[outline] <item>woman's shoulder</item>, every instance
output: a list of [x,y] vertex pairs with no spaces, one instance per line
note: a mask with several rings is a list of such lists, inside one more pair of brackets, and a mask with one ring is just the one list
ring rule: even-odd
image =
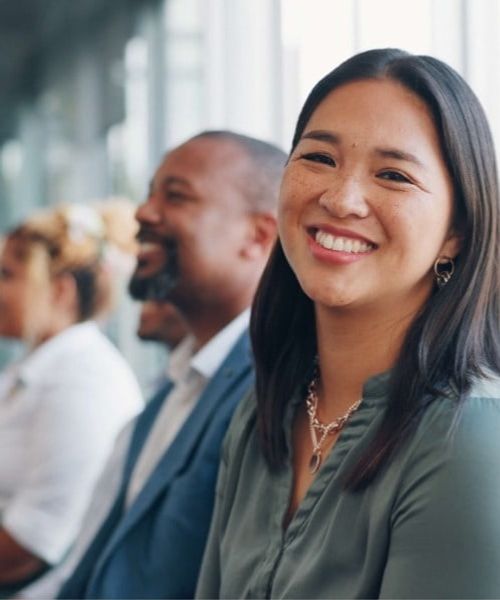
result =
[[77,391],[85,392],[96,402],[106,397],[108,403],[142,406],[142,396],[135,374],[125,358],[93,320],[71,326],[56,337],[48,341],[42,353],[37,358],[37,375],[40,385],[72,390],[72,398],[76,397]]
[[500,419],[500,375],[489,373],[484,376],[473,381],[468,391],[462,394],[460,401],[458,392],[451,392],[447,396],[438,398],[429,405],[422,418],[423,428],[435,426],[448,426],[452,423],[459,428],[461,423],[470,419]]
[[[490,458],[500,467],[500,437],[498,433],[500,429],[500,379],[498,375],[489,374],[488,376],[474,382],[470,390],[464,397],[458,412],[454,446],[455,451],[462,455],[467,454],[468,456],[477,454],[478,460],[482,456],[488,460],[484,453],[491,454]],[[470,445],[469,450],[465,448]]]
[[421,468],[424,462],[432,470],[437,464],[448,469],[452,466],[455,473],[466,478],[468,470],[486,469],[497,468],[500,473],[500,399],[500,379],[498,375],[488,374],[488,376],[476,380],[459,404],[456,395],[438,399],[431,403],[422,416],[412,439],[407,446],[409,462]]
[[[392,488],[395,496],[390,496],[391,550],[385,573],[382,597],[455,597],[465,590],[463,597],[494,597],[499,588],[498,563],[500,556],[500,540],[498,524],[498,509],[500,502],[500,380],[492,375],[475,382],[458,403],[456,395],[434,400],[426,409],[413,435],[408,437],[405,450],[386,472],[386,478],[378,488],[383,499]],[[452,575],[443,586],[443,572]]]
[[253,387],[241,400],[233,416],[225,438],[223,456],[223,458],[229,455],[234,455],[238,447],[244,445],[254,430],[256,422],[257,407],[255,391]]
[[247,436],[248,435],[248,431],[254,427],[256,421],[257,411],[257,405],[255,389],[253,387],[241,400],[232,418],[228,433],[228,439],[233,439],[237,440]]
[[451,417],[453,421],[453,430],[456,430],[455,435],[460,436],[460,433],[467,429],[469,435],[473,432],[469,429],[473,423],[480,427],[487,427],[493,424],[500,429],[500,376],[490,372],[485,375],[474,380],[469,390],[462,395],[461,401],[457,403],[458,398],[457,395],[450,397],[444,403],[441,413],[441,419],[446,415],[445,420]]
[[72,326],[63,334],[57,347],[57,358],[73,367],[75,371],[85,371],[89,374],[95,374],[99,377],[103,376],[110,377],[127,378],[132,372],[125,358],[114,344],[95,322],[87,321]]

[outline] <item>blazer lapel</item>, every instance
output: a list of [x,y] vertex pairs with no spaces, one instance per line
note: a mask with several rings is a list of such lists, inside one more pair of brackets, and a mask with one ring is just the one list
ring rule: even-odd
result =
[[123,473],[121,486],[111,509],[88,548],[70,577],[59,590],[57,598],[80,598],[85,597],[86,590],[95,566],[96,557],[106,555],[109,542],[123,519],[124,502],[133,466],[166,396],[172,387],[172,382],[167,381],[152,398],[138,418],[132,434]]
[[[99,562],[103,562],[128,531],[141,517],[148,509],[157,496],[167,487],[175,476],[184,466],[195,449],[207,423],[220,404],[230,395],[232,386],[251,366],[251,361],[248,334],[244,333],[240,338],[229,355],[208,384],[197,403],[194,409],[168,449],[162,457],[142,490],[124,515]],[[142,435],[137,444],[142,446],[147,435]],[[132,463],[129,476],[133,467]]]
[[122,488],[127,489],[133,469],[146,440],[149,434],[159,412],[167,396],[173,388],[173,382],[167,379],[147,405],[145,409],[139,418],[133,432],[130,442],[122,480]]

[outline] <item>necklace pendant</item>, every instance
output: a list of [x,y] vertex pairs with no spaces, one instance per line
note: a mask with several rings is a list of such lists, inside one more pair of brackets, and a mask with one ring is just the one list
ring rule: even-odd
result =
[[313,452],[313,453],[309,462],[309,469],[311,473],[311,474],[315,474],[318,471],[321,464],[321,453],[318,451]]
[[319,379],[319,373],[317,365],[312,379],[309,384],[305,401],[311,440],[313,451],[308,466],[311,474],[314,475],[320,468],[322,461],[321,449],[325,442],[328,436],[341,431],[347,421],[360,405],[361,401],[360,399],[350,407],[345,414],[335,419],[329,423],[324,423],[320,421],[317,414],[318,400],[317,390]]

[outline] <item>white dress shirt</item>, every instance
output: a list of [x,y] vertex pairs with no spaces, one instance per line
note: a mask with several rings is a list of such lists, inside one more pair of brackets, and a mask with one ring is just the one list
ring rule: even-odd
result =
[[[194,339],[190,336],[183,340],[171,354],[167,371],[170,379],[174,382],[174,386],[162,406],[134,468],[127,492],[126,503],[130,506],[190,414],[209,381],[220,367],[239,337],[248,326],[249,310],[245,310],[193,355]],[[99,479],[83,521],[76,543],[64,561],[18,594],[21,598],[55,598],[64,581],[72,574],[104,520],[117,496],[121,482],[121,477],[135,421],[125,428],[118,438],[115,447],[106,467]]]
[[35,349],[24,359],[9,367],[0,376],[0,523],[18,543],[50,564],[61,560],[76,536],[95,481],[110,453],[117,433],[142,407],[142,399],[138,384],[124,359],[92,321],[72,326]]
[[172,353],[168,371],[168,375],[174,386],[159,412],[134,468],[127,491],[126,506],[129,507],[137,496],[159,461],[176,436],[191,413],[209,381],[218,369],[243,331],[248,326],[249,314],[247,309],[210,340],[194,356],[195,339],[191,336],[187,336]]

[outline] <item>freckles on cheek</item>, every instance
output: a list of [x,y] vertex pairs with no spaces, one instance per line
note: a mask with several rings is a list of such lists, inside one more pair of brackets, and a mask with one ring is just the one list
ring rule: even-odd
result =
[[289,195],[298,189],[303,188],[307,185],[307,179],[304,174],[303,170],[292,164],[291,166],[287,167],[283,175],[281,186],[281,196],[285,196]]
[[295,170],[292,167],[289,172],[285,174],[280,191],[280,197],[278,207],[278,220],[296,221],[300,220],[302,213],[312,196],[314,185],[302,172]]
[[295,196],[290,196],[285,200],[281,201],[278,208],[278,229],[281,236],[283,232],[284,227],[290,226],[299,221],[301,213],[300,206]]
[[403,231],[413,230],[422,217],[421,211],[421,207],[417,206],[411,207],[405,206],[403,202],[398,201],[391,204],[390,210],[386,214],[384,220],[393,231]]
[[282,184],[280,191],[279,199],[278,204],[278,212],[279,214],[284,212],[290,210],[290,205],[291,207],[294,203],[295,189],[293,185],[290,185],[288,181]]
[[279,207],[284,210],[297,209],[302,205],[306,203],[308,198],[311,196],[313,186],[309,183],[307,183],[302,180],[288,180],[287,184],[282,187],[280,196]]

